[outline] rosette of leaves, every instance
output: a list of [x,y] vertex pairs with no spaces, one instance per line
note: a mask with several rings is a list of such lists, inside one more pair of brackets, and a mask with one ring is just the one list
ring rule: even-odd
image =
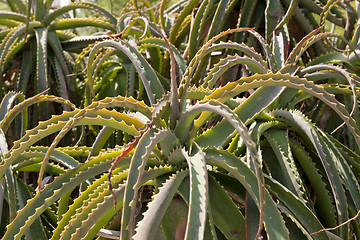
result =
[[[52,208],[56,217],[46,223],[49,239],[92,239],[97,235],[109,234],[114,238],[133,239],[214,239],[221,238],[232,239],[265,237],[269,239],[347,239],[354,234],[359,235],[359,220],[355,218],[360,209],[359,170],[359,155],[360,135],[359,124],[351,111],[347,110],[339,96],[346,95],[352,96],[351,85],[347,83],[349,91],[337,92],[337,98],[322,85],[307,79],[306,66],[299,71],[296,64],[308,46],[323,36],[312,33],[296,46],[286,59],[283,48],[270,47],[258,33],[248,28],[241,28],[226,31],[212,38],[198,50],[182,76],[175,71],[182,66],[168,41],[163,39],[170,57],[171,74],[168,94],[162,88],[156,72],[136,48],[126,40],[106,40],[93,46],[89,55],[88,80],[93,79],[97,53],[103,48],[111,48],[127,56],[129,64],[133,64],[146,93],[146,103],[127,96],[110,97],[92,102],[82,109],[78,109],[55,116],[25,133],[3,157],[0,173],[4,177],[8,168],[27,161],[18,157],[40,139],[54,133],[59,132],[51,146],[47,148],[39,174],[39,187],[51,156],[55,150],[68,152],[72,149],[55,147],[75,126],[90,125],[104,126],[92,146],[86,161],[57,176],[40,191],[33,196],[9,224],[3,239],[20,239],[42,214]],[[290,107],[295,98],[305,92],[307,98],[319,99],[344,121],[349,135],[353,136],[355,147],[347,146],[316,126],[301,112]],[[231,42],[218,42],[224,37],[235,32],[252,34],[263,48],[264,56],[244,44]],[[132,142],[105,151],[101,150],[115,129],[134,137]],[[245,55],[227,55],[210,67],[206,77],[198,77],[213,51],[233,49]],[[217,86],[218,80],[236,64],[243,64],[250,75]],[[118,165],[110,174],[111,188],[108,183],[108,172],[114,161]],[[346,81],[350,80],[344,72],[336,68]],[[89,81],[89,92],[95,91],[94,85]],[[86,190],[80,192],[79,185],[86,186]],[[285,39],[277,36],[275,43]],[[69,196],[78,196],[69,202]],[[181,85],[178,89],[177,77]]]
[[[73,30],[82,27],[92,27],[114,33],[116,26],[116,18],[109,12],[103,8],[93,3],[70,3],[69,5],[53,9],[52,7],[53,1],[6,1],[12,11],[1,11],[0,16],[2,28],[0,36],[1,41],[0,48],[0,65],[1,85],[3,90],[1,94],[11,90],[24,92],[28,96],[32,96],[49,88],[51,93],[73,101],[74,102],[78,101],[76,86],[70,76],[71,72],[71,57],[70,52],[64,51],[61,42],[67,40],[71,39],[76,36]],[[93,16],[84,18],[80,17],[70,18],[65,15],[70,11],[75,11],[79,9],[84,9],[89,10],[95,13]],[[48,111],[48,106],[42,106],[43,110],[39,112],[42,119],[46,119],[45,115],[59,111],[59,110]],[[33,125],[36,125],[37,117],[37,113],[33,117]]]
[[[99,125],[104,127],[93,144],[86,161],[59,175],[40,192],[33,194],[27,204],[9,224],[3,239],[20,239],[42,214],[43,228],[51,239],[89,239],[108,232],[104,228],[117,230],[108,233],[114,238],[161,239],[246,238],[253,239],[262,236],[271,239],[349,239],[352,235],[359,236],[359,221],[356,217],[359,211],[359,123],[356,110],[358,86],[353,75],[341,68],[346,66],[346,58],[335,67],[329,60],[312,61],[306,67],[305,55],[314,42],[330,37],[342,38],[337,34],[312,32],[293,46],[289,55],[286,47],[290,40],[284,29],[272,33],[273,38],[266,40],[253,30],[244,28],[222,32],[191,51],[195,53],[182,73],[182,63],[172,45],[164,40],[140,40],[139,48],[145,48],[148,41],[150,46],[156,46],[169,52],[171,71],[169,84],[162,87],[155,65],[149,63],[128,40],[108,40],[90,47],[87,76],[89,99],[95,95],[96,101],[89,100],[84,109],[78,109],[55,116],[29,131],[4,155],[0,172],[4,176],[10,167],[28,163],[20,155],[40,139],[59,131],[52,145],[47,149],[40,173],[40,181],[55,150],[77,157],[75,148],[55,148],[73,127],[84,125]],[[102,99],[96,89],[98,71],[96,63],[103,62],[101,55],[116,50],[115,60],[126,60],[139,77],[138,82],[143,85],[144,103],[127,95]],[[319,102],[327,107],[346,124],[345,138],[352,139],[352,145],[343,139],[337,140],[326,131],[319,128],[297,109],[305,99],[305,107],[314,102],[315,111]],[[100,151],[115,129],[135,137],[134,141],[106,151]],[[262,54],[245,44],[222,40],[234,33],[247,34],[257,41]],[[236,65],[241,66],[240,77],[231,82],[225,75]],[[119,162],[111,177],[112,192],[108,187],[107,173],[113,161]],[[333,84],[327,79],[340,78],[342,85]],[[221,51],[223,55],[220,59],[210,55],[215,51]],[[88,188],[83,191],[77,189],[81,185]],[[43,216],[50,212],[53,218]],[[181,83],[178,91],[176,80]]]

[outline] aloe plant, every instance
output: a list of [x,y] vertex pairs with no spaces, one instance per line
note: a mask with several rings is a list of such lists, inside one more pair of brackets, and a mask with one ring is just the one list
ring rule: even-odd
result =
[[[126,14],[120,16],[118,35],[91,44],[80,53],[77,59],[79,78],[85,79],[83,104],[76,107],[60,97],[40,95],[27,99],[20,93],[10,93],[4,97],[0,110],[2,135],[0,173],[4,195],[3,216],[10,216],[9,220],[1,221],[3,239],[19,239],[23,237],[41,239],[93,239],[97,236],[125,239],[342,239],[359,238],[360,188],[359,183],[360,137],[358,103],[359,83],[357,76],[355,42],[349,41],[348,28],[338,20],[342,18],[339,1],[330,1],[324,4],[322,13],[311,1],[288,1],[290,8],[284,11],[278,1],[193,1],[180,1],[172,6],[167,6],[167,1],[162,1],[155,14],[147,1],[134,2],[134,15],[126,20]],[[54,101],[67,104],[71,109],[42,122],[22,134],[9,150],[6,146],[7,131],[19,114],[26,120],[28,106],[41,101]],[[299,11],[298,4],[304,4],[320,16],[320,23],[334,22],[346,30],[343,34],[311,29],[298,39],[289,36],[291,16],[297,19]],[[83,131],[98,134],[92,142],[90,137],[75,146],[60,146],[68,134],[79,126],[88,126]],[[37,171],[38,185],[28,186],[20,180],[22,171]],[[51,145],[37,146],[38,141],[56,133]],[[231,26],[231,17],[237,10],[240,14],[250,10],[250,15],[239,14],[237,26]],[[326,49],[330,43],[333,48],[332,52],[318,56],[322,47]],[[265,17],[265,33],[261,35],[261,23],[257,16]],[[335,120],[326,122],[324,114],[328,114]],[[175,22],[171,22],[175,11],[179,11]],[[118,140],[107,145],[117,133]],[[93,126],[102,126],[98,133]],[[20,102],[11,107],[17,97]],[[45,176],[55,176],[50,182]]]
[[[74,29],[81,27],[95,27],[108,30],[110,34],[115,32],[116,24],[116,18],[109,12],[103,8],[93,3],[71,3],[66,6],[55,9],[52,8],[53,1],[6,1],[12,11],[1,11],[0,14],[2,29],[0,49],[0,65],[1,85],[5,92],[12,90],[22,92],[29,96],[35,95],[49,88],[51,93],[62,97],[68,99],[76,103],[80,100],[77,94],[77,85],[71,76],[72,69],[71,58],[68,57],[71,52],[65,52],[62,45],[62,41],[69,40],[76,36]],[[85,18],[78,17],[74,18],[68,18],[63,16],[68,12],[77,10],[78,9],[87,9],[99,14],[96,16]],[[39,112],[40,119],[46,119],[46,115],[53,113],[59,113],[61,109],[48,110],[49,105],[43,104],[39,106],[45,110]],[[33,114],[31,125],[35,126],[38,118],[37,114]],[[37,113],[36,107],[32,112]]]
[[[349,162],[353,162],[356,154],[313,125],[301,112],[289,110],[269,110],[271,106],[281,92],[272,98],[268,97],[267,106],[254,104],[252,96],[259,92],[279,86],[299,89],[318,98],[331,107],[343,118],[353,135],[358,139],[359,129],[343,105],[324,89],[305,79],[286,73],[264,73],[241,78],[237,81],[218,88],[205,90],[201,87],[186,87],[186,83],[195,71],[196,62],[205,57],[209,48],[205,45],[198,53],[184,75],[183,92],[186,105],[179,105],[183,97],[173,98],[173,90],[177,92],[176,77],[171,79],[172,92],[156,100],[157,104],[152,107],[130,97],[115,97],[93,102],[83,110],[77,109],[52,118],[27,133],[5,156],[3,171],[16,162],[18,156],[40,138],[60,130],[52,145],[48,149],[44,158],[48,159],[59,141],[72,127],[85,124],[101,125],[124,131],[135,136],[138,142],[126,157],[116,149],[90,157],[89,161],[61,175],[39,192],[16,217],[3,237],[19,238],[27,227],[47,209],[41,203],[53,204],[64,196],[77,185],[103,172],[103,176],[92,183],[66,211],[66,205],[58,208],[66,214],[61,216],[52,238],[92,238],[122,208],[121,237],[127,239],[135,233],[134,238],[144,239],[153,238],[161,234],[166,237],[172,237],[178,226],[163,225],[161,219],[172,212],[167,211],[177,193],[188,207],[185,237],[190,239],[208,237],[213,238],[217,235],[229,238],[260,235],[263,222],[268,238],[288,238],[292,236],[321,238],[328,238],[326,232],[320,232],[325,227],[332,227],[349,219],[344,213],[354,214],[357,210],[358,184]],[[90,57],[101,47],[110,46],[125,53],[134,49],[123,40],[108,40],[95,45]],[[111,178],[116,204],[114,212],[114,199],[107,185],[107,172],[115,156],[125,157],[117,160],[120,164]],[[233,97],[242,92],[257,87],[261,87],[234,109]],[[211,116],[211,112],[222,116],[224,120],[205,131],[201,129]],[[145,200],[136,193],[143,188],[149,194],[156,192],[146,211],[141,203]],[[125,113],[107,110],[116,106],[141,113],[142,118],[130,117]],[[227,31],[207,42],[209,46],[222,47],[227,45],[214,43],[216,39],[233,31]],[[348,226],[343,226],[336,234],[347,239]],[[149,84],[148,98],[155,97],[156,85]],[[308,177],[316,190],[307,189],[303,173]],[[237,213],[231,217],[220,214],[227,208]],[[235,180],[243,187],[236,190],[229,184]],[[138,222],[135,214],[144,211],[144,218]],[[300,142],[290,134],[289,128],[305,142]],[[174,114],[174,106],[182,107],[180,115]],[[93,149],[101,148],[95,144],[105,144],[103,139],[95,142]],[[350,189],[351,196],[346,196],[343,185]],[[247,210],[242,212],[235,203],[244,205]],[[172,58],[173,74],[175,71],[176,58]],[[260,155],[261,151],[275,152],[274,154]],[[221,201],[227,206],[220,206],[211,202]],[[247,130],[244,123],[251,123],[251,131]],[[313,195],[324,204],[315,204]],[[191,99],[199,99],[197,103],[189,105]],[[89,80],[93,71],[89,66],[88,71]],[[325,213],[325,205],[332,210]],[[268,107],[269,113],[263,112],[264,107]],[[141,122],[143,118],[148,119],[148,123]],[[321,219],[316,216],[320,213],[324,214]],[[245,227],[255,224],[256,228]],[[274,203],[273,197],[280,201]],[[343,170],[338,172],[339,165]],[[48,131],[38,131],[44,128]],[[300,167],[295,161],[300,161]],[[336,198],[330,198],[329,193]]]

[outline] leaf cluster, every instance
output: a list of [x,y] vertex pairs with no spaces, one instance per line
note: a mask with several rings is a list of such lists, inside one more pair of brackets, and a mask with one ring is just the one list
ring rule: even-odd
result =
[[[206,0],[179,1],[171,5],[165,0],[153,5],[144,0],[130,2],[118,17],[93,4],[77,3],[47,13],[36,8],[33,21],[18,23],[24,30],[16,39],[10,29],[6,37],[25,43],[25,29],[29,22],[29,42],[32,34],[37,46],[43,50],[51,31],[58,37],[61,26],[79,27],[84,22],[70,19],[57,19],[62,13],[80,7],[93,9],[108,18],[101,24],[93,19],[89,25],[111,30],[113,34],[60,39],[57,45],[75,55],[62,55],[67,65],[71,62],[74,88],[82,99],[73,105],[67,97],[40,94],[26,98],[23,93],[9,92],[4,95],[0,108],[0,129],[2,211],[1,232],[3,239],[21,239],[24,235],[30,239],[92,239],[96,238],[131,239],[344,239],[359,238],[360,184],[360,134],[358,46],[359,41],[358,2],[295,0],[272,1]],[[66,111],[38,122],[37,126],[28,128],[28,108],[42,102],[56,102],[65,106]],[[17,120],[22,124],[20,137],[8,148],[9,131]],[[29,172],[39,179],[37,184],[24,178]],[[15,47],[4,40],[0,46],[9,51]],[[82,132],[79,139],[67,136],[74,132]],[[41,140],[52,137],[50,144],[41,144]],[[4,73],[10,61],[4,61]],[[21,16],[13,13],[12,18]],[[39,75],[35,80],[41,82]]]

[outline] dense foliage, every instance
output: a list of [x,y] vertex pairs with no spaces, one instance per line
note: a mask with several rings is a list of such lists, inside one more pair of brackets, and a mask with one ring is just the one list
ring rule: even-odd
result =
[[[27,1],[7,0],[10,11],[0,11],[0,63],[2,99],[0,110],[1,187],[0,192],[0,234],[3,239],[104,239],[291,239],[360,239],[360,113],[359,109],[360,83],[359,79],[360,3],[356,1],[324,0],[205,0],[161,1],[152,4],[146,0],[129,2],[119,14],[93,3],[73,2],[66,6],[52,9],[52,0]],[[86,27],[88,31],[77,31],[81,27]],[[82,32],[95,33],[86,36]]]

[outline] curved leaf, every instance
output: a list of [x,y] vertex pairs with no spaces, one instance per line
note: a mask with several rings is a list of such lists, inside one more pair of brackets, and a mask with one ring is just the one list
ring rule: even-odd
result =
[[[160,82],[153,69],[140,53],[132,46],[128,42],[121,40],[118,42],[111,40],[106,40],[102,42],[95,45],[91,51],[89,58],[90,63],[94,60],[95,54],[99,49],[103,47],[110,46],[115,48],[123,52],[129,59],[132,62],[141,78],[148,96],[150,103],[154,104],[157,99],[161,98],[164,93],[163,87]],[[92,68],[88,66],[88,82],[92,90]]]
[[133,237],[133,239],[154,239],[159,228],[163,217],[172,199],[183,179],[188,175],[188,171],[186,170],[177,173],[173,175],[164,183],[162,187],[159,188],[159,192],[154,196],[153,201],[148,204],[148,210],[144,213],[144,217],[138,224],[136,230],[135,228],[136,233]]
[[203,239],[205,230],[205,226],[207,213],[208,201],[208,179],[205,159],[203,154],[200,148],[198,148],[197,154],[189,156],[186,150],[183,149],[181,150],[184,156],[187,161],[189,167],[190,185],[189,210],[188,212],[187,225],[184,239]]
[[109,12],[104,8],[103,8],[96,4],[88,2],[74,2],[76,3],[71,3],[66,6],[57,9],[45,17],[42,22],[46,26],[48,25],[58,17],[67,12],[73,10],[81,8],[93,10],[98,12],[102,14],[109,19],[114,26],[116,25],[117,21],[115,17]]
[[[220,167],[225,169],[235,177],[246,189],[249,193],[256,204],[258,208],[260,208],[260,204],[259,187],[257,182],[257,178],[253,172],[248,168],[244,162],[234,155],[224,150],[214,149],[205,149],[203,150],[207,164]],[[282,217],[275,203],[272,199],[267,190],[265,190],[265,196],[266,202],[264,210],[264,218],[265,228],[269,239],[289,239],[289,234]]]
[[129,170],[128,179],[127,178],[125,193],[123,203],[124,201],[124,205],[122,214],[121,237],[124,239],[130,239],[132,235],[133,227],[133,222],[132,220],[134,217],[136,205],[136,200],[137,192],[140,186],[140,180],[143,174],[144,169],[147,161],[150,155],[157,143],[168,140],[169,136],[173,138],[173,134],[168,130],[162,130],[158,131],[154,128],[150,128],[145,131],[142,135],[136,147],[131,163]]

